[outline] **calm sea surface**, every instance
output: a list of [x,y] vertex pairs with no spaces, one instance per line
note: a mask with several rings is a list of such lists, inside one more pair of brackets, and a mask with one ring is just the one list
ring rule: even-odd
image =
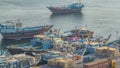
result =
[[[46,6],[53,5],[61,6],[62,5],[67,5],[67,4],[75,2],[77,0],[0,0],[0,23],[3,23],[8,20],[14,20],[12,21],[17,22],[17,19],[20,19],[23,24],[23,27],[32,26],[48,24],[52,24],[55,25],[56,28],[60,28],[64,30],[68,30],[72,29],[76,27],[82,27],[86,25],[87,25],[89,29],[94,31],[95,33],[95,35],[101,35],[107,38],[108,35],[111,34],[112,34],[112,36],[110,40],[112,40],[116,39],[116,31],[120,31],[120,0],[82,0],[81,2],[85,4],[85,8],[82,10],[82,14],[69,14],[57,15],[53,15],[46,7]],[[9,42],[9,44],[12,44],[12,42]],[[4,45],[3,43],[2,46]]]

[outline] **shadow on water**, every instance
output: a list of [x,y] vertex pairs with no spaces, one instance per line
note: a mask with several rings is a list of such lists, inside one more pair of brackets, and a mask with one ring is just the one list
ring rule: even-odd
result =
[[82,19],[83,18],[83,14],[81,13],[73,13],[61,14],[53,14],[53,12],[50,16],[50,19],[58,18],[65,17],[70,17],[68,16],[73,17],[77,18],[75,17],[80,18]]
[[83,20],[83,16],[85,16],[81,13],[70,13],[66,14],[52,14],[50,15],[50,19],[51,21],[55,21],[60,20],[62,22],[61,20],[71,20],[75,22],[78,22]]

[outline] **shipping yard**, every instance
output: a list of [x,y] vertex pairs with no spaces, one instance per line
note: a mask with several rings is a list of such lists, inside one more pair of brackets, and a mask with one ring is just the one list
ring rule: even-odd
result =
[[[119,11],[118,4],[119,2],[106,1],[102,0],[90,0],[92,1],[87,0],[83,1],[77,0],[74,2],[71,0],[64,1],[61,0],[61,2],[56,0],[56,1],[51,0],[51,1],[48,0],[44,1],[40,0],[32,1],[33,0],[27,1],[11,1],[13,0],[7,1],[0,1],[0,11],[5,11],[0,13],[1,14],[0,19],[0,68],[120,68],[120,45],[119,28],[120,30],[119,23],[119,18],[120,18],[119,14],[115,14]],[[27,22],[29,23],[23,23],[25,22],[23,21]],[[19,18],[16,20],[14,19]],[[44,6],[45,8],[42,7]],[[34,23],[37,22],[39,23]],[[47,22],[49,23],[44,23]]]
[[[24,31],[26,33],[34,32],[39,30],[42,31],[44,33],[40,33],[38,32],[38,34],[34,33],[32,35],[34,34],[34,36],[30,36],[30,38],[33,37],[29,43],[28,44],[16,45],[11,45],[6,47],[4,52],[2,54],[1,52],[0,61],[1,61],[0,68],[36,68],[34,67],[43,68],[118,68],[119,66],[120,53],[119,52],[119,39],[115,44],[115,41],[111,42],[109,42],[110,37],[111,39],[111,34],[107,37],[105,38],[101,36],[94,36],[94,31],[90,30],[86,27],[74,29],[62,32],[61,29],[51,28],[54,27],[53,25],[49,27],[49,25],[45,26],[41,26],[42,27],[41,30],[44,27],[48,30],[46,31],[40,30],[40,28],[32,27],[27,30],[22,31],[22,35]],[[8,26],[8,21],[7,24],[1,25],[1,31],[4,35],[6,31],[6,33],[8,36],[12,33],[14,34],[16,33],[12,32],[11,31],[16,30],[17,30],[17,32],[16,34],[21,33],[20,28],[19,29],[17,28],[21,26],[16,25],[16,29],[14,29],[13,25],[10,21]],[[3,38],[8,39],[18,39],[18,37],[11,38],[5,37],[3,34]],[[29,34],[28,37],[22,37],[20,34],[19,38],[29,38]],[[19,21],[17,24],[21,24]],[[11,27],[11,30],[10,29],[6,29]],[[34,29],[39,29],[37,30]],[[5,26],[6,28],[4,28]],[[32,30],[36,30],[34,31]]]

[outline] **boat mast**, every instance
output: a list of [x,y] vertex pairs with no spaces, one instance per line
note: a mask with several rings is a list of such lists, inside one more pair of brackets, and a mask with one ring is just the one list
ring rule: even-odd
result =
[[82,0],[78,0],[78,3],[82,2],[80,1]]
[[2,55],[2,40],[3,38],[1,34],[0,35],[0,55]]
[[116,38],[118,41],[119,37],[118,35],[119,33],[117,30],[116,32]]
[[20,19],[18,19],[18,23],[20,23]]

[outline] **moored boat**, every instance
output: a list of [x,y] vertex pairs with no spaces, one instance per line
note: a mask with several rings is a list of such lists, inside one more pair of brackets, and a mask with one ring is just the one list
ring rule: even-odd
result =
[[32,53],[42,53],[49,49],[53,47],[52,42],[52,40],[48,37],[44,35],[35,35],[31,41],[31,42],[27,44],[17,45],[12,45],[7,47],[7,49],[12,55],[16,54],[27,53],[32,55]]
[[106,44],[106,46],[107,46],[118,49],[120,52],[120,39],[119,39],[112,41]]
[[91,54],[95,53],[96,48],[98,48],[105,45],[109,40],[111,36],[111,34],[107,37],[109,38],[104,38],[101,36],[93,38],[88,38],[88,40],[82,43],[86,45],[87,51],[86,49],[86,54]]
[[62,34],[62,38],[63,36],[64,40],[71,41],[79,41],[79,39],[85,39],[83,38],[93,37],[94,32],[90,30],[87,29],[89,28],[82,28],[78,29],[74,29],[69,31],[67,31]]
[[0,32],[4,39],[13,39],[17,40],[15,39],[19,40],[25,38],[33,38],[33,36],[39,34],[43,34],[43,33],[48,31],[52,26],[53,28],[53,25],[48,25],[40,26],[30,27],[22,28],[22,22],[21,24],[20,20],[18,20],[18,23],[14,23],[10,21],[5,22],[7,23],[1,24],[0,25]]
[[84,6],[84,4],[80,3],[80,1],[77,3],[70,4],[66,6],[55,7],[57,6],[51,6],[47,7],[51,12],[56,14],[63,13],[77,13],[81,12],[81,11]]

